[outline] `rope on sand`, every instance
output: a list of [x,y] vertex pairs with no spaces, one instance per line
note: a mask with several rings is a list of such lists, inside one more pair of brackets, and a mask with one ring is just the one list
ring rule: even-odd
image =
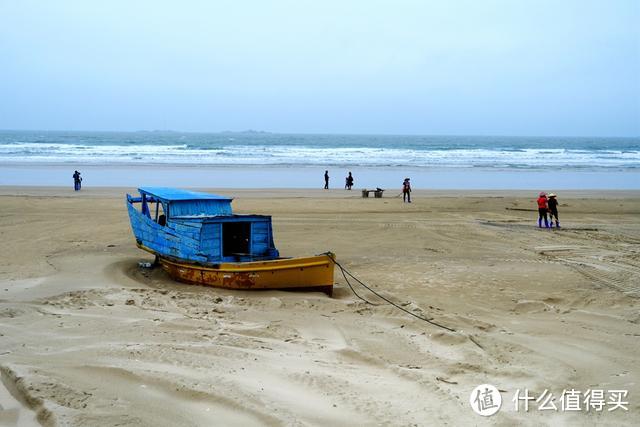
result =
[[346,282],[355,296],[359,298],[361,300],[370,305],[377,306],[381,304],[379,304],[373,303],[362,297],[357,293],[347,277],[347,274],[353,278],[355,280],[359,282],[360,281],[356,278],[349,272],[340,265],[337,262],[329,252],[325,254],[330,257],[333,262],[338,266]]
[[380,294],[360,280],[358,279],[339,263],[331,252],[326,252],[321,255],[327,255],[331,260],[341,271],[348,285],[356,296],[367,304],[378,305],[370,302],[359,295],[357,293],[347,278],[347,275],[353,279],[370,292],[390,305],[418,319],[440,328],[453,332],[457,332],[456,330],[440,324],[430,319],[423,317],[412,312],[397,304]]

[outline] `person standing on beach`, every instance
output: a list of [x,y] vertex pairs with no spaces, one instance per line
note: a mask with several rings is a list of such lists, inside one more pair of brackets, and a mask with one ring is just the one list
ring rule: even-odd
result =
[[403,202],[408,203],[406,202],[411,203],[411,199],[410,195],[411,191],[410,178],[405,178],[403,183],[402,186]]
[[79,176],[81,175],[79,171],[75,170],[75,171],[73,175],[74,181],[74,189],[75,191],[79,191],[81,188],[81,182],[82,178]]
[[351,190],[354,182],[354,179],[350,170],[346,178],[345,185],[345,189],[350,190]]
[[545,228],[549,228],[549,225],[547,217],[548,207],[548,203],[547,196],[545,192],[541,192],[538,197],[537,201],[539,216],[538,222],[539,228],[542,228],[542,221],[544,218]]
[[329,189],[329,177],[328,170],[325,170],[324,176],[325,186],[324,184],[324,189]]
[[558,207],[558,202],[556,198],[556,194],[552,193],[550,193],[548,197],[548,199],[547,203],[548,203],[550,226],[553,227],[553,219],[555,216],[556,224],[556,228],[560,228],[560,224],[559,223],[557,205]]

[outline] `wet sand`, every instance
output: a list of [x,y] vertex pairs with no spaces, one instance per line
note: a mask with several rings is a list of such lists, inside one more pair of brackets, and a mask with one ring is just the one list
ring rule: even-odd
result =
[[[8,163],[0,163],[0,186],[73,186],[72,175],[75,168],[81,171],[85,187],[126,186],[133,182],[151,186],[193,187],[206,185],[229,189],[282,188],[321,188],[325,185],[323,177],[325,166],[273,165],[228,165],[130,164]],[[636,168],[610,170],[605,168],[581,169],[557,167],[553,168],[531,169],[483,167],[375,167],[357,166],[349,168],[341,166],[329,167],[331,189],[343,189],[348,171],[352,171],[357,188],[385,188],[392,192],[400,188],[405,177],[411,177],[413,189],[509,189],[516,188],[537,190],[540,183],[553,183],[555,190],[572,189],[595,189],[640,190],[640,171]]]
[[[375,306],[356,298],[338,273],[333,299],[321,293],[240,292],[173,283],[161,270],[140,269],[137,262],[153,258],[135,247],[124,204],[124,188],[85,189],[80,194],[66,188],[0,187],[0,358],[2,377],[0,424],[27,425],[36,417],[44,425],[547,425],[634,425],[640,405],[640,191],[559,193],[562,230],[538,230],[535,226],[535,194],[521,191],[415,191],[413,204],[403,204],[399,198],[361,199],[359,192],[308,190],[220,190],[235,197],[235,211],[273,215],[276,244],[284,256],[308,255],[333,250],[342,264],[369,285],[407,309],[456,330],[455,334],[410,317],[357,287],[358,292]],[[629,411],[575,412],[524,410],[515,413],[511,397],[524,388],[537,397],[547,388],[558,399],[564,389],[628,389]],[[485,382],[502,389],[503,409],[491,418],[479,417],[467,402],[472,388]]]

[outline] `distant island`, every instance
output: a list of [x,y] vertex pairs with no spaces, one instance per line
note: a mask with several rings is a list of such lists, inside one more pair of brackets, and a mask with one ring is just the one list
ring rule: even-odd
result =
[[172,133],[180,134],[189,133],[193,133],[222,134],[271,134],[272,132],[265,131],[261,130],[255,130],[251,129],[239,131],[224,130],[219,132],[201,131],[188,131],[170,130],[172,129],[165,130],[156,129],[152,130],[138,130],[134,133],[161,133],[165,134]]
[[226,134],[268,134],[272,133],[267,131],[248,129],[250,130],[236,131],[231,131],[227,130],[219,133]]

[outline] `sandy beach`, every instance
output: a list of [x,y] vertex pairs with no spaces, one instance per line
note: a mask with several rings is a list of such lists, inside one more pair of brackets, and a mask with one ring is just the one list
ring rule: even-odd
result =
[[[124,194],[132,189],[103,187],[75,193],[70,188],[0,187],[0,371],[0,425],[144,426],[265,425],[637,425],[640,400],[640,191],[566,191],[559,194],[561,230],[540,230],[535,227],[535,191],[415,191],[413,204],[403,204],[400,198],[362,199],[358,190],[219,190],[235,197],[235,212],[272,214],[276,244],[283,256],[303,256],[332,250],[343,265],[370,286],[407,309],[456,330],[452,333],[408,316],[360,288],[355,289],[373,305],[356,298],[337,271],[333,298],[320,293],[244,292],[186,285],[171,281],[160,269],[140,269],[137,262],[152,260],[152,256],[136,248],[124,204]],[[560,411],[560,394],[569,390],[627,390],[628,410]],[[501,412],[487,419],[473,413],[468,398],[475,386],[486,383],[497,386],[503,397]],[[511,399],[519,388],[537,397],[547,390],[554,394],[558,410],[516,409]]]

